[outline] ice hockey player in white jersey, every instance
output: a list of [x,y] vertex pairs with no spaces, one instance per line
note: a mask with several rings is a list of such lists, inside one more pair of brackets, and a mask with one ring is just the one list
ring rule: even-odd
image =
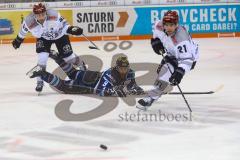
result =
[[143,110],[145,110],[151,106],[153,102],[160,98],[164,94],[169,93],[173,88],[173,86],[178,85],[181,81],[184,75],[194,68],[199,56],[198,51],[198,47],[196,43],[194,43],[191,37],[184,27],[178,24],[179,18],[177,11],[167,11],[164,15],[163,19],[156,22],[153,32],[153,37],[151,40],[151,44],[153,49],[155,53],[160,55],[166,51],[165,58],[161,62],[157,70],[158,75],[156,80],[154,84],[154,89],[148,92],[147,96],[137,102],[140,104],[136,107]]
[[[36,51],[38,54],[38,65],[45,69],[46,69],[47,62],[52,44],[55,43],[59,53],[58,57],[59,56],[65,60],[66,62],[71,63],[75,65],[80,66],[85,65],[79,58],[79,57],[74,54],[72,49],[68,34],[75,35],[80,35],[83,33],[83,29],[77,26],[70,26],[65,19],[61,16],[59,12],[51,9],[46,9],[45,4],[39,3],[33,6],[33,11],[25,19],[22,24],[21,29],[16,38],[13,40],[12,44],[15,49],[19,48],[24,39],[28,32],[31,32],[32,35],[37,38],[36,41]],[[43,82],[39,76],[38,78],[36,91],[41,92],[43,87]]]

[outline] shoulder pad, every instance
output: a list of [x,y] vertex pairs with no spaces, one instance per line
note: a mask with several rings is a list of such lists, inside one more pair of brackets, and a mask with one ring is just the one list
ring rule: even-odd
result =
[[155,29],[162,31],[164,30],[163,26],[162,21],[160,21],[160,20],[156,22],[155,25]]
[[111,73],[112,69],[110,68],[108,69],[103,71],[102,74],[102,75],[106,75],[107,74],[111,75]]
[[47,11],[47,20],[57,20],[58,18],[58,11],[50,9],[48,10]]
[[28,28],[31,29],[39,25],[36,20],[33,13],[29,14],[25,19],[25,22]]
[[180,26],[178,26],[176,33],[172,38],[175,45],[177,45],[182,42],[185,41],[189,41],[190,40],[190,36],[188,32],[185,28],[186,27]]

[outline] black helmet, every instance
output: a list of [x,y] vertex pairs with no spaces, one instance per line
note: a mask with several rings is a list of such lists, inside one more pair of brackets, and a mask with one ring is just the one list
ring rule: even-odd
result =
[[117,57],[116,66],[119,67],[129,67],[129,62],[127,58],[128,57],[122,56],[118,58]]

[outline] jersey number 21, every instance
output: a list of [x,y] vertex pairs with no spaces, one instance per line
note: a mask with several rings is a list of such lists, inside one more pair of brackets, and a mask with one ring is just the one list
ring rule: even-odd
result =
[[186,45],[182,45],[184,46],[179,46],[177,47],[179,51],[179,53],[186,53],[187,51]]

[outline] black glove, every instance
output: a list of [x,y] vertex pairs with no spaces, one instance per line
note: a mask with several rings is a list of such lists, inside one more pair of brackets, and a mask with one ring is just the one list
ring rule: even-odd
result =
[[126,97],[126,92],[125,94],[124,90],[120,89],[116,89],[118,90],[115,90],[115,95],[119,97]]
[[174,71],[174,72],[170,78],[169,79],[169,80],[172,86],[173,84],[174,86],[179,84],[181,81],[185,73],[185,70],[183,68],[179,67],[177,67]]
[[153,49],[155,53],[160,55],[161,54],[160,51],[164,52],[162,51],[164,51],[164,47],[160,39],[158,38],[153,39],[155,38],[151,38],[151,44]]
[[23,39],[18,36],[12,41],[12,45],[15,49],[19,48],[21,44],[24,40],[25,39]]
[[140,87],[136,85],[132,87],[133,88],[128,89],[130,95],[140,95],[144,94],[144,90]]
[[178,66],[178,62],[176,58],[175,57],[166,55],[165,57],[164,55],[164,60],[163,58],[157,69],[157,73],[159,73],[161,69],[164,64],[169,63],[175,68],[179,67]]
[[68,35],[69,34],[76,35],[81,35],[83,33],[83,29],[77,26],[70,26],[67,30]]
[[117,87],[119,86],[112,88],[106,90],[105,95],[106,96],[113,96],[122,97],[126,97],[126,93],[124,91],[122,87]]

